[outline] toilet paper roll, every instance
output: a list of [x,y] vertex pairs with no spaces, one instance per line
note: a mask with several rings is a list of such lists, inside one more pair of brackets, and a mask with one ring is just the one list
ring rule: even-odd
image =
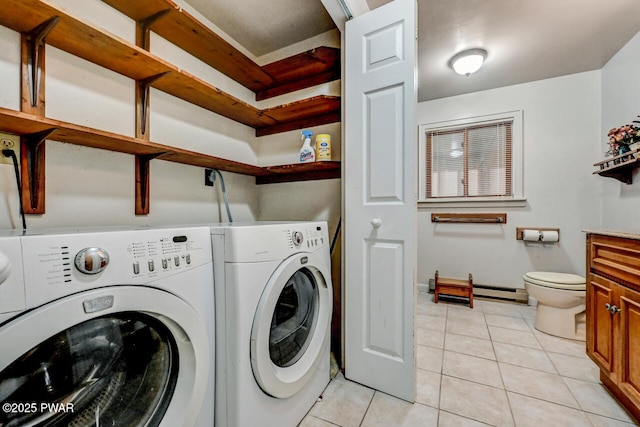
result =
[[559,240],[559,235],[557,231],[542,231],[541,234],[541,241],[544,242],[558,242]]
[[526,229],[524,230],[523,231],[523,240],[526,241],[539,241],[540,239],[540,231],[538,230],[532,230]]

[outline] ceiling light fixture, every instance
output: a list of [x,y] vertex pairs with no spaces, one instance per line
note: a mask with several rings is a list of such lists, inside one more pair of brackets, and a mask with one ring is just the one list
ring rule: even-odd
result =
[[458,74],[467,76],[479,70],[487,56],[487,51],[483,49],[472,49],[460,52],[451,58],[448,65]]

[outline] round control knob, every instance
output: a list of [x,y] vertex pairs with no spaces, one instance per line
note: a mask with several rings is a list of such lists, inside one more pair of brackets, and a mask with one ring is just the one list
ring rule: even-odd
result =
[[1,284],[9,277],[11,269],[11,263],[9,259],[6,255],[1,252],[0,253],[0,284]]
[[303,240],[303,234],[299,231],[294,231],[292,234],[292,240],[295,246],[299,246],[302,244]]
[[76,254],[74,262],[77,269],[84,274],[97,274],[103,271],[107,266],[109,262],[109,256],[105,249],[99,248],[91,247],[89,248],[84,248]]

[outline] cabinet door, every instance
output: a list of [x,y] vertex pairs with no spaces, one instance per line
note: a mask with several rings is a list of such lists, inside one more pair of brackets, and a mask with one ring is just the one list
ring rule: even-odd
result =
[[615,291],[618,286],[616,283],[596,275],[591,274],[590,277],[590,283],[587,287],[587,354],[601,369],[603,373],[611,377],[614,370],[614,327],[613,314],[606,308],[615,304]]
[[633,402],[636,407],[640,407],[640,293],[627,288],[620,287],[619,307],[620,311],[616,316],[620,324],[619,330],[620,336],[620,360],[619,386],[622,392]]

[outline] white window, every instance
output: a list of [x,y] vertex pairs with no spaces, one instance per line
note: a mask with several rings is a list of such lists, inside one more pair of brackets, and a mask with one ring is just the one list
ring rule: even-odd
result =
[[420,166],[420,201],[450,204],[454,202],[465,204],[486,202],[523,201],[522,176],[522,116],[521,111],[424,125],[420,126]]

